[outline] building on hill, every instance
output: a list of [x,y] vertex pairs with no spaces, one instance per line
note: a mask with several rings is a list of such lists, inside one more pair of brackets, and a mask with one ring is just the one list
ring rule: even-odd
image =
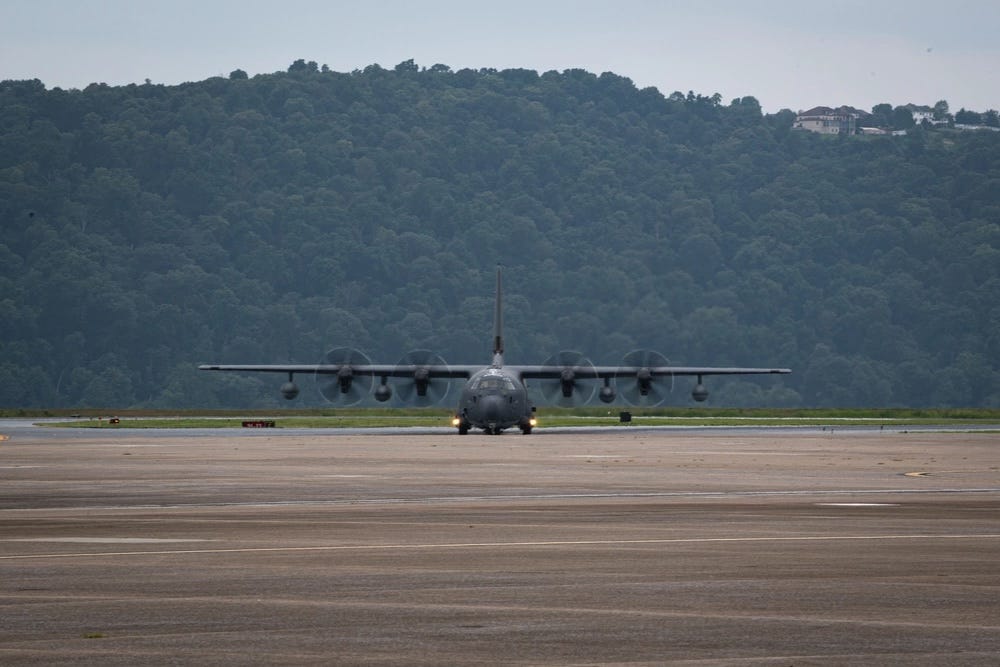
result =
[[934,109],[927,106],[920,106],[913,104],[908,104],[903,107],[908,109],[911,113],[915,124],[920,125],[925,121],[929,123],[934,123]]
[[943,126],[949,123],[948,114],[944,113],[941,118],[935,119],[936,112],[934,108],[927,106],[916,105],[911,103],[903,106],[911,112],[914,121],[916,125],[923,125],[927,124],[935,126]]
[[805,111],[799,111],[792,128],[805,130],[823,134],[855,134],[859,125],[859,120],[863,120],[872,114],[849,106],[842,106],[835,109],[823,106],[819,106]]

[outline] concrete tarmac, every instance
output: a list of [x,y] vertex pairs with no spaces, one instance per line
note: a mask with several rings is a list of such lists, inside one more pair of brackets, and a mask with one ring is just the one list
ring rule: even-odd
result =
[[118,664],[653,665],[1000,665],[1000,436],[994,433],[839,431],[631,431],[486,435],[360,435],[225,431],[193,438],[181,432],[8,429],[0,422],[0,519],[0,665]]

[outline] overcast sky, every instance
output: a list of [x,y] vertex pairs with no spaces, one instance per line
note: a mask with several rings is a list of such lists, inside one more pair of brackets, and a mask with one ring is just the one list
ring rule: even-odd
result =
[[722,95],[725,103],[747,94],[757,97],[767,112],[846,104],[868,110],[878,102],[930,104],[945,98],[954,112],[962,107],[978,111],[1000,108],[1000,0],[835,0],[829,3],[780,0],[625,0],[597,1],[539,0],[426,0],[410,2],[399,0],[281,0],[0,0],[0,79],[40,79],[49,87],[82,88],[95,81],[115,85],[144,82],[173,84],[224,75],[239,67],[251,75],[284,70],[299,57],[346,73],[376,63],[388,68],[411,58],[420,66],[526,68],[541,71],[581,68],[598,74],[607,70],[632,79],[638,87],[654,86],[667,96],[674,91]]

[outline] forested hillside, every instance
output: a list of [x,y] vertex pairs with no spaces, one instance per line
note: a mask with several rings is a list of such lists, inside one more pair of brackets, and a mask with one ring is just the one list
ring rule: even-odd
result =
[[[756,100],[639,90],[626,78],[607,73],[461,70],[412,64],[338,74],[298,60],[288,71],[249,78],[242,72],[178,86],[138,85],[50,91],[39,81],[4,81],[0,92],[0,406],[264,407],[281,404],[278,377],[199,373],[197,363],[316,363],[334,346],[358,346],[378,362],[393,363],[409,350],[428,347],[455,364],[489,361],[493,268],[505,264],[507,356],[509,363],[539,363],[561,349],[576,349],[609,366],[636,347],[657,350],[675,364],[788,366],[794,375],[756,381],[713,379],[711,405],[854,406],[999,406],[1000,391],[1000,136],[918,128],[906,137],[826,137],[791,130],[791,112],[763,116]],[[300,406],[323,402],[304,377]],[[670,403],[690,404],[688,383],[679,381]]]

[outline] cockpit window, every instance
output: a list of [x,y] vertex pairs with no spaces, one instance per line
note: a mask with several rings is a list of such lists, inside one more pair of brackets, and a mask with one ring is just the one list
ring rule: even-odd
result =
[[488,376],[480,379],[476,387],[478,390],[496,390],[513,391],[515,387],[511,378],[504,376]]

